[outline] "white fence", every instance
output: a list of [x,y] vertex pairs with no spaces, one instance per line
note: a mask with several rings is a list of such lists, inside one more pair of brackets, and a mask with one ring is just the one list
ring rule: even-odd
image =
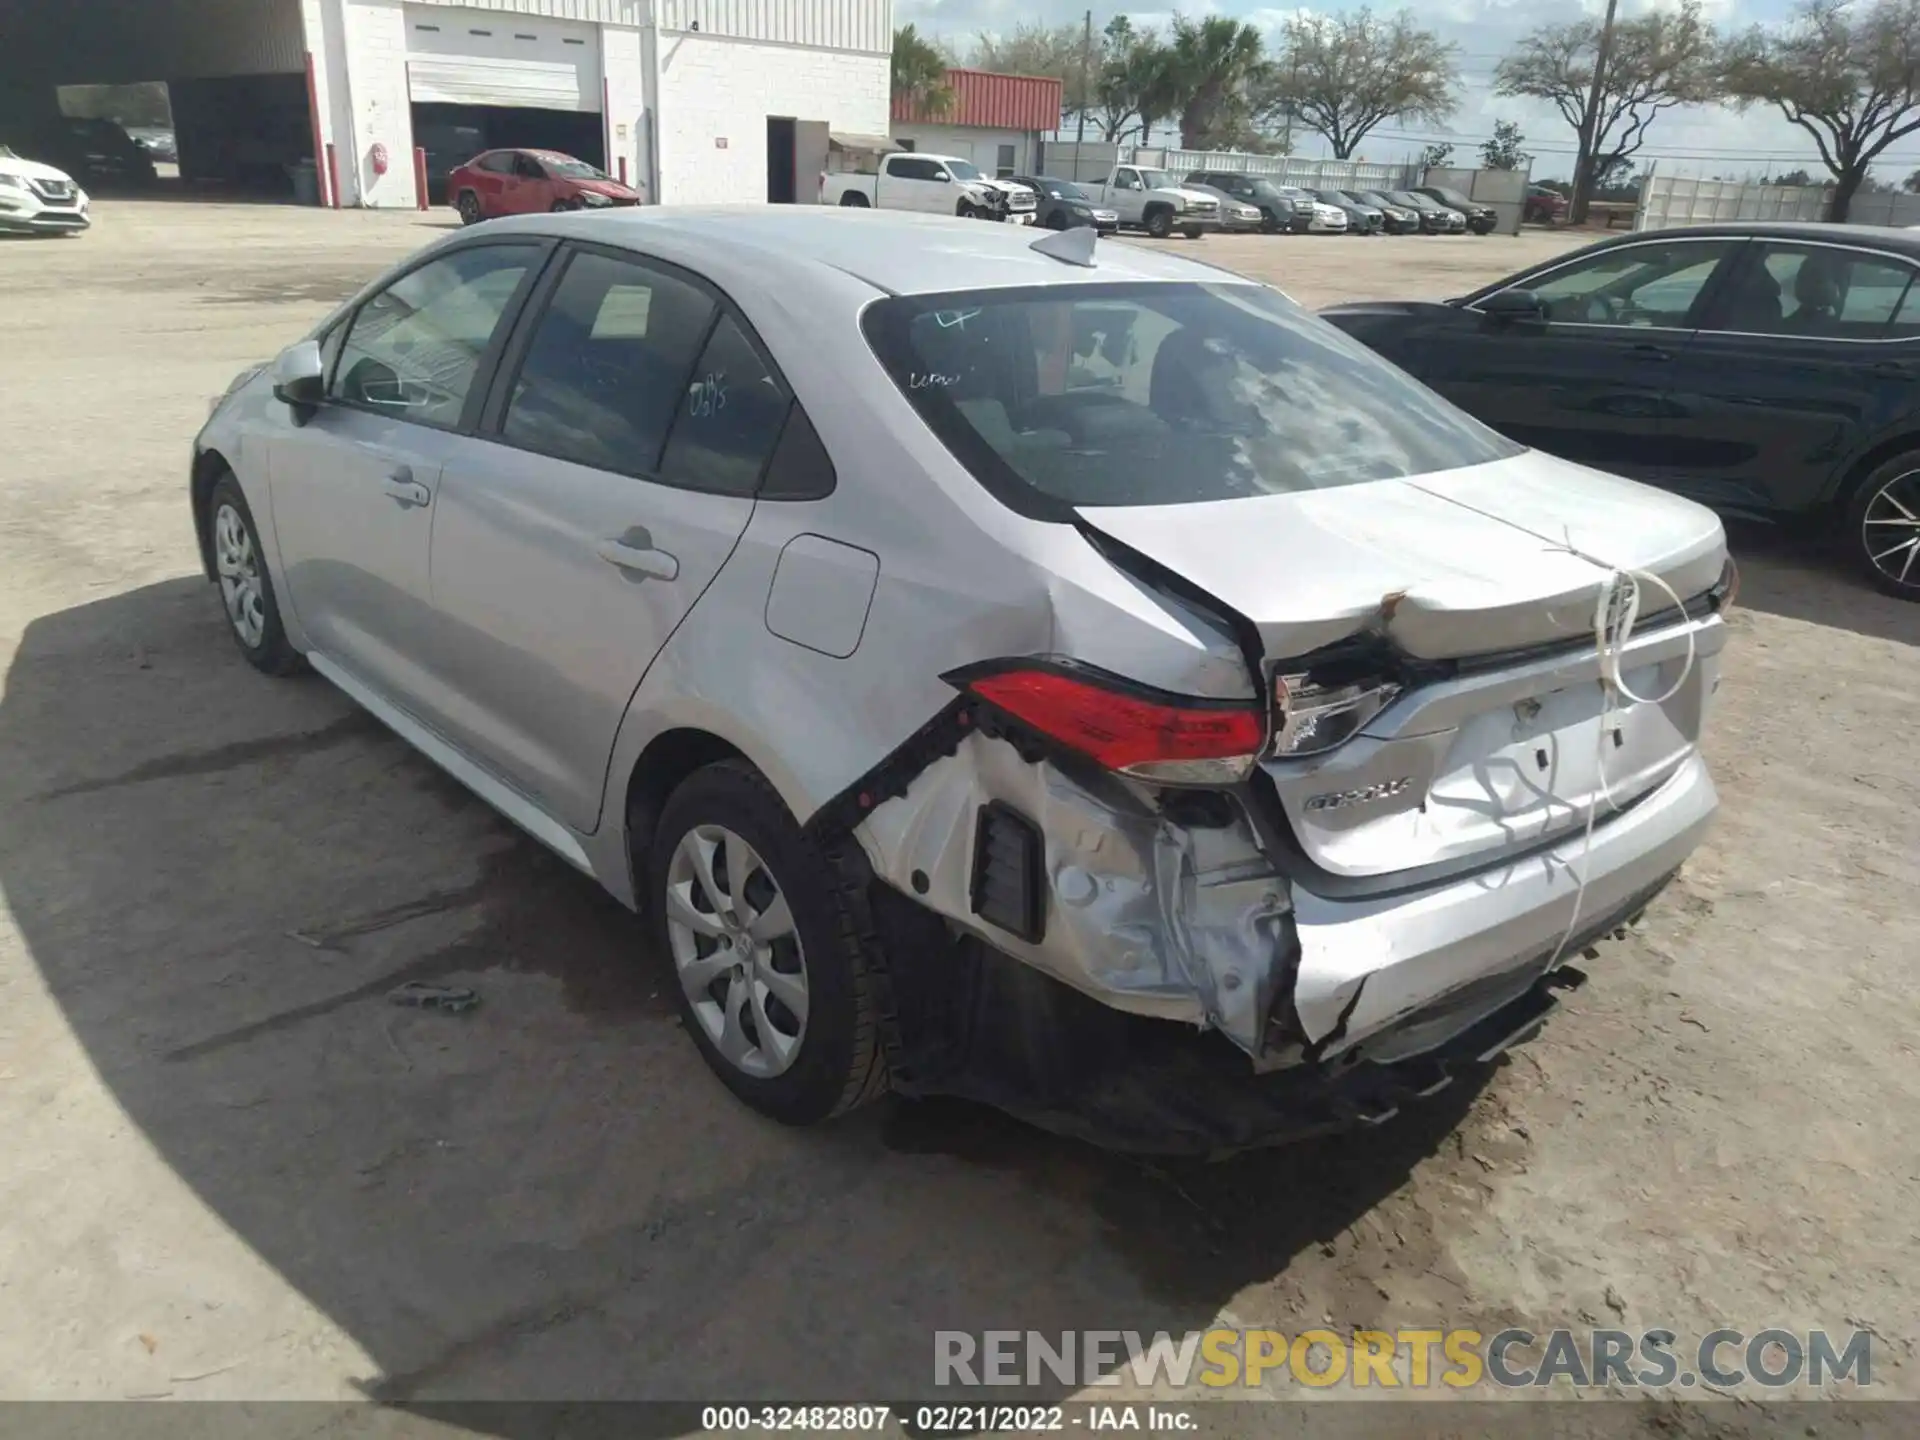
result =
[[1047,174],[1082,183],[1103,183],[1115,164],[1136,164],[1164,169],[1178,179],[1196,170],[1244,172],[1302,188],[1397,189],[1425,183],[1418,165],[1391,165],[1213,151],[1193,151],[1175,148],[1123,146],[1105,142],[1048,141],[1044,148],[1044,168]]
[[[1667,176],[1655,172],[1644,180],[1634,226],[1638,230],[1656,230],[1731,221],[1818,221],[1824,219],[1831,199],[1832,187],[1781,187]],[[1920,225],[1920,196],[1899,192],[1856,194],[1849,209],[1849,223],[1898,227]]]

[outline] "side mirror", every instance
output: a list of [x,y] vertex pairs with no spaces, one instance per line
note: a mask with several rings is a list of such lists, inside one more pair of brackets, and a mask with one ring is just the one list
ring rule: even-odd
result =
[[1482,313],[1493,319],[1506,322],[1544,319],[1545,312],[1539,297],[1532,290],[1515,288],[1499,291],[1479,302],[1478,307]]
[[277,357],[272,370],[274,396],[297,411],[309,411],[324,400],[324,363],[318,341],[304,340],[287,348]]

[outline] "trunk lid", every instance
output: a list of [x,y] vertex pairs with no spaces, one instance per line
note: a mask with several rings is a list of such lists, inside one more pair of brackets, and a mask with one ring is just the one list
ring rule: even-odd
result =
[[[1416,660],[1493,662],[1443,667],[1442,678],[1410,687],[1345,744],[1317,756],[1271,756],[1261,763],[1307,857],[1332,875],[1370,878],[1433,865],[1485,863],[1583,825],[1590,803],[1617,809],[1658,786],[1694,751],[1723,633],[1717,623],[1695,632],[1697,663],[1680,691],[1660,705],[1623,702],[1605,714],[1591,629],[1599,588],[1613,566],[1659,574],[1684,601],[1710,589],[1725,567],[1724,536],[1716,516],[1691,502],[1531,452],[1482,467],[1291,494],[1180,506],[1084,509],[1085,522],[1178,574],[1245,618],[1259,635],[1267,677],[1289,671],[1284,663],[1351,636],[1373,633]],[[1685,662],[1687,629],[1670,624],[1635,636],[1622,675],[1636,693],[1658,696],[1676,682]],[[1664,593],[1642,593],[1643,615],[1669,608]]]

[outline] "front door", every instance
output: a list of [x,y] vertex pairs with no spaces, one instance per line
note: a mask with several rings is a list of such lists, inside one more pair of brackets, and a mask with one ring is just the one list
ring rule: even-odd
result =
[[432,543],[433,599],[447,621],[447,686],[442,721],[448,733],[557,819],[583,834],[596,829],[607,764],[620,721],[650,663],[729,557],[753,510],[760,474],[785,420],[791,395],[737,322],[705,284],[667,266],[585,247],[573,254],[519,327],[477,435],[461,442],[443,477]]
[[1469,324],[1435,328],[1415,366],[1417,374],[1469,412],[1519,442],[1577,462],[1638,479],[1657,479],[1667,467],[1674,405],[1669,397],[1675,367],[1693,341],[1696,317],[1715,277],[1743,240],[1653,242],[1613,249],[1569,264],[1515,287],[1532,289],[1543,306],[1538,319],[1485,315],[1468,306]]
[[317,649],[408,708],[418,709],[430,693],[435,628],[428,575],[429,541],[443,466],[465,417],[478,411],[475,384],[504,317],[537,268],[545,250],[541,245],[501,243],[467,246],[410,271],[361,305],[327,347],[334,354],[327,399],[303,426],[288,426],[273,444],[269,483],[287,602]]
[[526,153],[515,153],[512,174],[507,178],[502,214],[542,213],[550,209],[555,198],[553,182],[539,162]]
[[1830,243],[1754,241],[1674,373],[1673,488],[1728,511],[1767,514],[1800,510],[1825,500],[1830,483],[1864,438],[1879,434],[1914,409],[1920,383],[1920,297],[1915,268],[1902,258]]

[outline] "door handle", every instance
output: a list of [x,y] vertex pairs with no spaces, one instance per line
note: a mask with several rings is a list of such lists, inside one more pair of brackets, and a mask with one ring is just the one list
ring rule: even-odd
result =
[[679,569],[677,559],[669,553],[653,547],[649,536],[643,530],[620,539],[601,540],[595,547],[599,557],[636,578],[650,577],[666,581],[676,580]]
[[1672,352],[1658,346],[1643,343],[1630,346],[1629,354],[1636,359],[1652,362],[1665,362],[1672,359]]
[[414,480],[410,467],[401,466],[383,480],[382,487],[386,494],[406,508],[420,508],[429,504],[431,496],[426,486]]

